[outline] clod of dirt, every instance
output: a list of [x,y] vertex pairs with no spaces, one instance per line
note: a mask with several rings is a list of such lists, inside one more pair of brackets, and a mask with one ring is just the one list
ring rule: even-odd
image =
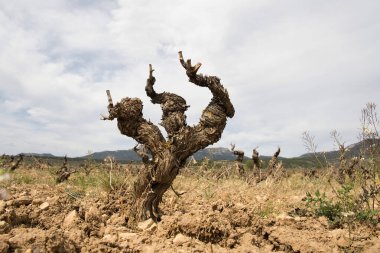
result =
[[117,213],[113,214],[107,221],[107,224],[110,225],[124,225],[125,223],[125,219],[122,217]]
[[119,233],[119,240],[124,241],[133,241],[137,239],[138,235],[137,233],[127,232],[123,232],[125,233]]
[[77,251],[77,243],[71,240],[69,236],[65,233],[59,231],[51,230],[43,230],[36,228],[16,228],[11,231],[10,237],[7,241],[9,245],[9,249],[13,252],[73,252]]
[[232,228],[230,222],[226,219],[219,213],[212,212],[205,215],[205,213],[199,210],[184,214],[179,217],[177,217],[173,220],[169,218],[165,222],[168,229],[169,235],[175,235],[179,233],[198,239],[203,242],[207,243],[211,242],[214,243],[218,243],[227,238],[229,235]]
[[57,204],[60,198],[59,196],[54,196],[47,198],[47,200],[50,204],[54,205]]
[[7,233],[5,232],[9,231],[10,227],[8,223],[4,221],[0,221],[0,233]]
[[6,202],[2,200],[0,200],[0,214],[4,213],[5,211],[6,206]]
[[118,236],[117,235],[107,234],[105,235],[104,235],[101,241],[104,243],[109,244],[115,244],[117,242],[118,238]]
[[8,244],[4,242],[0,242],[0,253],[4,253],[8,252],[9,246]]
[[146,230],[150,228],[154,223],[155,222],[151,219],[148,219],[148,220],[141,222],[139,222],[137,227],[141,230]]
[[44,210],[48,209],[49,205],[49,203],[47,202],[43,202],[45,203],[42,203],[39,207],[40,210]]
[[341,237],[336,241],[336,245],[341,248],[345,248],[349,247],[350,243],[349,240],[350,239],[345,237]]
[[7,190],[0,188],[0,200],[7,200],[11,197],[10,196]]
[[276,223],[279,225],[288,225],[293,224],[296,219],[296,218],[300,218],[299,217],[295,217],[295,218],[290,216],[286,213],[282,213],[275,218],[276,219]]
[[253,240],[254,242],[255,236],[250,233],[246,233],[242,235],[240,239],[240,245],[243,246],[250,247],[254,246],[252,244]]
[[85,213],[85,221],[90,223],[95,222],[100,222],[102,218],[101,219],[101,214],[98,208],[97,208],[93,206]]
[[376,253],[380,252],[380,239],[378,238],[376,238],[370,241],[372,242],[369,242],[373,245],[367,248],[369,249],[365,252],[370,253]]
[[18,198],[12,201],[11,200],[11,205],[16,206],[14,207],[18,207],[24,205],[28,205],[32,203],[32,199],[30,197],[24,196],[22,196]]
[[181,245],[182,245],[192,240],[191,239],[191,238],[182,234],[177,234],[173,240],[173,243],[178,246]]
[[320,216],[319,218],[318,216],[318,221],[326,228],[328,228],[329,225],[328,220],[326,217],[322,216]]
[[62,224],[62,228],[69,228],[75,226],[79,219],[79,218],[78,214],[76,210],[72,210],[74,211],[69,212],[66,216]]
[[43,203],[44,203],[44,199],[40,198],[35,198],[32,200],[32,204],[35,205],[39,205]]

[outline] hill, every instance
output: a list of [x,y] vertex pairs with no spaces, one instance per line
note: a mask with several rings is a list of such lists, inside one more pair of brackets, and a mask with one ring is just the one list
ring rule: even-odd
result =
[[[235,161],[236,157],[228,148],[220,147],[215,148],[207,148],[196,152],[193,156],[195,160],[200,161],[206,158],[212,161],[221,161],[219,160],[228,161]],[[132,149],[129,150],[107,151],[96,152],[92,154],[93,159],[98,160],[102,160],[108,156],[113,156],[116,160],[121,162],[134,161],[142,161]],[[318,164],[314,157],[310,155],[305,155],[301,157],[289,158],[279,157],[279,160],[283,163],[286,168],[304,167],[306,168],[318,166]],[[265,164],[267,164],[271,158],[271,156],[260,156],[260,159],[264,161]],[[250,157],[245,156],[244,161],[250,160]],[[88,158],[88,156],[76,158],[79,159],[84,159]]]
[[[215,148],[207,148],[196,152],[193,156],[195,160],[200,161],[206,158],[215,161],[221,160],[228,161],[234,161],[236,158],[228,148],[220,147]],[[92,159],[100,161],[104,160],[108,156],[113,156],[118,161],[123,163],[131,161],[139,162],[141,159],[132,148],[128,150],[106,151],[95,152],[91,155]],[[304,168],[319,167],[321,166],[315,157],[315,155],[311,153],[307,153],[297,157],[289,158],[279,157],[279,159],[284,165],[287,168],[303,167]],[[348,150],[346,154],[347,158],[360,155],[362,147],[372,144],[380,146],[380,142],[379,138],[374,140],[367,140],[352,144],[347,146]],[[317,152],[316,155],[323,164],[326,160],[330,163],[335,163],[339,161],[340,152],[337,150],[332,151],[323,152]],[[50,160],[60,160],[63,158],[47,153],[42,154],[32,153],[24,153],[25,156],[32,156],[46,158]],[[259,156],[262,161],[267,164],[271,157],[272,156]],[[87,159],[91,156],[88,155],[80,157],[70,158],[70,160],[82,160]],[[244,161],[250,160],[250,157],[245,156]]]
[[[206,157],[211,160],[224,160],[231,161],[236,159],[236,158],[229,149],[225,148],[206,148],[195,153],[193,156],[197,161],[205,159]],[[98,160],[102,160],[108,156],[113,156],[116,160],[121,161],[141,161],[141,159],[132,148],[128,150],[107,151],[95,152],[92,155],[93,159]],[[77,157],[80,158],[85,159],[89,157],[88,155],[81,157]],[[246,159],[250,159],[247,156]]]
[[[104,160],[107,156],[111,156],[115,158],[118,161],[141,161],[141,159],[132,148],[128,150],[106,151],[96,152],[95,152],[91,155],[93,159],[98,160]],[[87,156],[79,157],[85,159],[89,157],[89,155],[85,155]]]
[[21,153],[22,155],[27,156],[41,157],[48,158],[52,158],[57,157],[50,153]]
[[[380,139],[368,139],[347,146],[345,145],[347,149],[346,157],[349,158],[356,156],[360,156],[362,153],[362,149],[369,146],[374,144],[380,147]],[[299,158],[308,158],[315,157],[316,154],[318,158],[322,158],[322,159],[326,158],[328,162],[334,162],[339,160],[340,152],[339,150],[333,150],[335,151],[321,152],[317,152],[315,155],[311,153],[307,153],[300,156]]]

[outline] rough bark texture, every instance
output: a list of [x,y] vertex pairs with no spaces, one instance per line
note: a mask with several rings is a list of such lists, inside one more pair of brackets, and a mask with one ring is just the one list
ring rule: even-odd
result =
[[171,186],[180,169],[186,164],[186,159],[198,151],[219,140],[226,124],[227,117],[234,117],[234,109],[226,89],[222,86],[218,77],[214,76],[204,76],[196,73],[202,64],[191,65],[191,60],[184,61],[181,51],[178,58],[185,69],[190,82],[198,86],[208,88],[213,96],[210,102],[203,112],[199,123],[194,126],[187,126],[185,112],[188,106],[183,98],[175,94],[166,92],[158,93],[154,90],[155,79],[151,65],[149,65],[149,75],[145,89],[147,94],[151,99],[152,103],[160,105],[163,112],[161,124],[169,135],[165,139],[157,126],[144,118],[142,113],[143,105],[139,98],[124,98],[114,106],[109,92],[107,92],[109,103],[108,108],[109,116],[103,118],[109,120],[117,119],[120,132],[124,135],[131,137],[144,146],[147,152],[151,155],[151,159],[143,159],[145,165],[134,185],[134,197],[131,205],[128,220],[133,221],[151,218],[156,221],[160,220],[161,213],[158,207],[163,195]]
[[231,150],[236,157],[237,155],[236,161],[242,163],[244,158],[244,151],[239,150],[235,150],[235,144],[231,144]]
[[275,180],[277,180],[284,176],[285,172],[281,162],[278,159],[278,157],[281,151],[280,146],[275,153],[273,155],[270,161],[269,160],[267,171],[266,178],[271,177]]
[[255,149],[253,149],[252,158],[254,167],[254,171],[256,169],[261,169],[262,167],[262,163],[260,159],[259,158],[259,152]]
[[244,171],[243,161],[244,157],[244,151],[239,150],[235,150],[235,144],[231,144],[231,150],[236,157],[237,155],[236,162],[237,172],[241,175],[243,175]]
[[257,148],[254,148],[252,152],[253,168],[253,172],[256,179],[256,183],[261,182],[263,177],[262,172],[263,161],[261,159],[260,161],[259,153],[257,150]]
[[[271,178],[275,181],[279,180],[281,178],[285,175],[285,171],[282,165],[281,161],[277,160],[281,150],[279,147],[276,152],[273,155],[267,166],[266,173],[262,173],[261,167],[259,167],[258,174],[256,181],[256,183],[266,180],[269,178]],[[253,159],[257,155],[258,157],[258,152],[254,148],[253,157]],[[261,166],[261,161],[259,162],[260,166]]]

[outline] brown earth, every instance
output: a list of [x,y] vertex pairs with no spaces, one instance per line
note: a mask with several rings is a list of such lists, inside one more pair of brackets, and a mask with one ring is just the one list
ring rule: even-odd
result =
[[179,176],[174,186],[188,192],[178,198],[172,191],[165,194],[163,205],[164,215],[161,222],[157,224],[150,220],[140,223],[137,229],[128,228],[125,218],[122,214],[122,208],[129,200],[121,200],[103,190],[95,193],[78,194],[67,184],[54,185],[42,184],[12,184],[7,187],[7,200],[0,200],[0,253],[5,252],[380,252],[379,227],[357,226],[352,234],[353,241],[350,245],[348,228],[330,229],[326,219],[322,217],[317,218],[303,212],[302,195],[285,195],[277,198],[272,194],[292,189],[290,183],[288,188],[283,183],[283,188],[268,191],[268,186],[251,186],[238,179],[227,182],[208,182],[201,178],[187,178]]

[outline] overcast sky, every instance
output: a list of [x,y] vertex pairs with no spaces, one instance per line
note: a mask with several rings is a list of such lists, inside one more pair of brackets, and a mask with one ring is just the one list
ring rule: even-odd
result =
[[0,2],[0,153],[15,154],[22,152],[52,153],[56,155],[81,156],[93,151],[129,149],[137,142],[120,134],[114,121],[100,121],[100,113],[107,114],[107,99],[105,90],[110,89],[115,103],[124,97],[140,97],[144,104],[144,117],[158,124],[162,114],[159,105],[152,105],[144,90],[150,62],[155,69],[156,90],[176,93],[184,97],[190,106],[187,114],[189,125],[197,123],[204,107],[208,104],[211,97],[209,90],[188,83],[186,75],[178,60],[177,52],[182,49],[184,57],[203,64],[199,72],[220,77],[236,109],[235,117],[230,119],[220,141],[213,147],[227,147],[234,142],[237,149],[243,149],[249,157],[256,146],[261,155],[271,155],[279,145],[282,149],[282,156],[291,157],[306,153],[301,137],[305,130],[314,136],[320,151],[335,148],[329,132],[336,129],[348,144],[356,142],[360,124],[360,112],[367,102],[374,102],[380,106],[380,1],[314,1],[226,0],[220,1],[118,0],[50,0],[13,0]]

